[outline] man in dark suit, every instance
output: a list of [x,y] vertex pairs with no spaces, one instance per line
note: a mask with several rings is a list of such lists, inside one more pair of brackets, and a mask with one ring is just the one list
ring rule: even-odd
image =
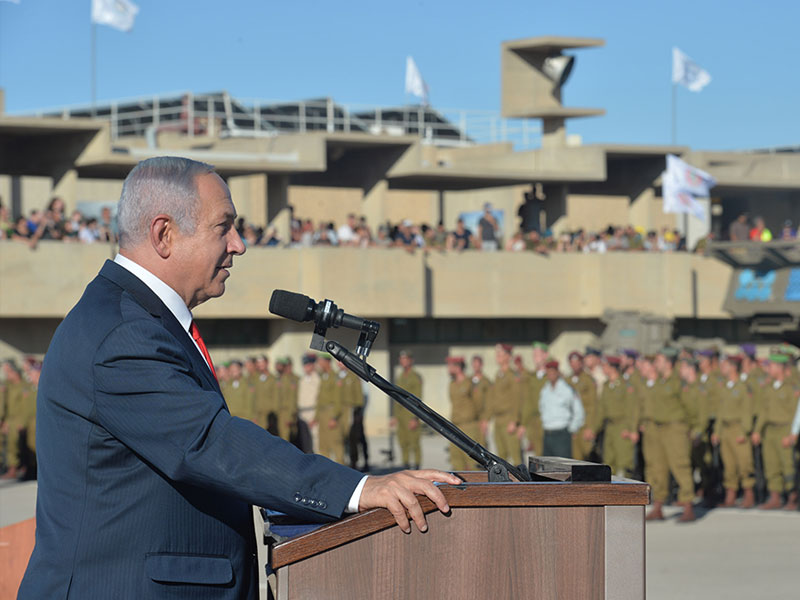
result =
[[191,308],[222,293],[234,258],[245,250],[234,224],[236,215],[227,186],[209,165],[183,159],[162,157],[141,162],[126,179],[119,205],[120,255],[107,263],[57,330],[46,356],[39,388],[37,436],[39,463],[36,545],[18,594],[20,599],[93,598],[207,598],[248,599],[257,598],[258,570],[251,504],[315,520],[333,520],[348,512],[381,506],[388,508],[404,531],[410,532],[409,515],[422,531],[426,520],[414,494],[427,494],[443,512],[449,508],[433,481],[459,483],[452,475],[428,470],[365,478],[362,474],[319,456],[305,454],[251,422],[231,416],[220,392],[207,351],[192,319]]

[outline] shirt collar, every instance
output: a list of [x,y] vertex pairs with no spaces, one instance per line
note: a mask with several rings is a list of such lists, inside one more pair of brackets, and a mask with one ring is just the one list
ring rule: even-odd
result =
[[118,253],[114,258],[114,262],[127,270],[141,280],[150,290],[154,292],[176,318],[184,330],[188,333],[190,328],[193,317],[190,311],[176,291],[156,276],[140,265],[128,258]]

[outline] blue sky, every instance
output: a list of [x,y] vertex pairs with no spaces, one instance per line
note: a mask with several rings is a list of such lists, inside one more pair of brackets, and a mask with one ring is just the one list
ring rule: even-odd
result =
[[[134,0],[141,9],[130,34],[98,26],[98,99],[103,100],[188,90],[199,92],[226,90],[238,97],[289,100],[329,96],[342,103],[396,105],[406,101],[403,89],[405,57],[412,54],[429,86],[433,107],[500,110],[499,48],[502,41],[542,35],[602,37],[607,41],[604,48],[577,51],[577,65],[563,92],[566,106],[605,107],[607,116],[572,121],[568,131],[582,135],[584,142],[663,144],[670,142],[671,48],[676,45],[710,72],[713,82],[700,93],[678,89],[678,142],[699,149],[740,149],[800,145],[800,69],[796,63],[800,54],[800,3],[788,0],[758,2],[696,0],[667,2],[594,0],[497,0],[493,1],[415,0],[396,2],[358,0],[283,2],[263,0]],[[6,89],[6,111],[16,113],[36,108],[90,103],[90,0],[20,0],[19,5],[0,0],[0,85]]]

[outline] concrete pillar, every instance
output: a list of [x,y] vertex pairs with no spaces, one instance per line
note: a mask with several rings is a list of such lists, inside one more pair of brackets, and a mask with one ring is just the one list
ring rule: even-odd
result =
[[291,228],[291,217],[288,205],[288,175],[268,175],[267,180],[266,216],[268,224],[275,227],[280,238],[288,242],[290,240]]
[[77,199],[78,174],[76,169],[67,169],[60,178],[54,179],[53,184],[52,195],[61,197],[64,201],[67,215],[77,207],[78,197]]
[[381,179],[369,188],[364,190],[361,213],[366,217],[367,222],[374,233],[377,233],[377,227],[385,222],[386,216],[384,208],[387,200],[388,183],[385,179]]
[[263,225],[267,223],[267,174],[256,174],[243,176],[229,177],[227,182],[231,191],[231,195],[238,214],[245,217],[249,223],[256,225]]
[[564,184],[549,184],[543,186],[545,198],[543,204],[545,216],[545,228],[552,228],[559,219],[567,215],[567,202],[568,186]]
[[566,127],[564,118],[543,118],[542,143],[542,148],[562,148],[566,146]]

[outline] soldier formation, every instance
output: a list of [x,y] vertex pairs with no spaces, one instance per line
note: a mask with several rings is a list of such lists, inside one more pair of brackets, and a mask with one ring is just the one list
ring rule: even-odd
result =
[[[772,348],[768,360],[756,360],[754,345],[743,345],[739,353],[721,355],[716,350],[690,351],[666,347],[651,356],[628,350],[603,355],[595,348],[568,354],[570,374],[562,374],[543,343],[533,343],[534,372],[527,371],[518,357],[513,359],[510,346],[501,344],[496,347],[497,376],[494,382],[485,377],[479,356],[472,359],[473,376],[466,373],[464,357],[447,357],[453,422],[484,445],[492,421],[494,450],[501,457],[515,464],[522,462],[523,449],[535,455],[549,454],[608,463],[616,475],[645,480],[652,485],[653,506],[646,519],[663,520],[662,506],[674,498],[684,509],[679,522],[695,521],[694,505],[697,500],[708,506],[797,510],[800,472],[800,376],[796,349],[785,345]],[[463,453],[452,447],[451,460],[455,470],[474,467]]]
[[275,360],[275,373],[270,371],[268,357],[262,356],[249,358],[245,361],[233,360],[216,367],[221,390],[232,415],[249,420],[292,443],[304,452],[317,452],[356,469],[360,450],[364,460],[362,470],[368,470],[368,455],[363,429],[364,397],[359,379],[340,364],[338,368],[334,368],[330,354],[309,354],[302,357],[302,376],[295,373],[291,357],[283,357]]

